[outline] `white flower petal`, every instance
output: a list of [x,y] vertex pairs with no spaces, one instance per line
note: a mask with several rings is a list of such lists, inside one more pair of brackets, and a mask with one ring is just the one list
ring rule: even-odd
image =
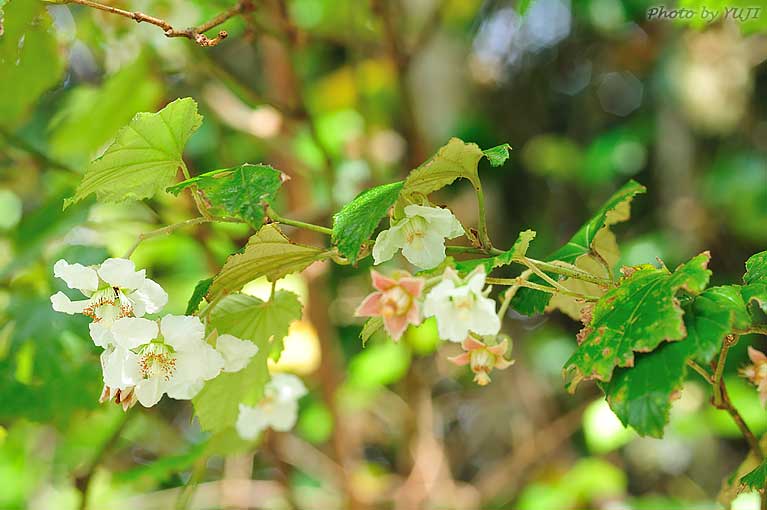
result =
[[410,218],[418,216],[426,220],[429,224],[430,231],[444,238],[451,239],[463,235],[464,231],[463,227],[450,210],[445,208],[414,205],[405,206],[404,213]]
[[480,335],[495,335],[500,331],[501,323],[499,318],[496,313],[494,300],[489,298],[482,297],[477,299],[471,318],[467,326],[472,331]]
[[408,261],[417,266],[424,269],[430,269],[439,265],[445,258],[446,251],[443,237],[437,234],[428,231],[423,237],[414,237],[411,242],[406,242],[402,249],[402,253]]
[[114,338],[110,327],[107,326],[101,322],[90,322],[89,327],[90,335],[95,345],[104,348],[108,347],[114,343]]
[[243,340],[231,335],[225,334],[218,337],[216,344],[216,350],[222,355],[224,362],[223,372],[236,372],[244,368],[249,364],[251,359],[260,350],[254,342]]
[[82,313],[84,309],[90,305],[90,301],[88,300],[71,301],[69,297],[60,291],[50,297],[52,307],[54,311],[66,313],[71,315],[73,314]]
[[88,294],[98,289],[99,283],[97,272],[92,268],[84,266],[78,263],[70,264],[62,258],[54,264],[54,276],[60,278],[65,281],[69,288],[80,290]]
[[265,415],[259,407],[253,407],[242,404],[239,404],[239,412],[235,426],[239,436],[246,440],[250,440],[254,439],[264,430],[269,426],[265,419]]
[[485,283],[486,275],[483,267],[481,265],[471,272],[468,277],[465,285],[473,292],[481,296]]
[[375,241],[372,252],[373,258],[376,265],[389,260],[395,255],[397,251],[403,247],[405,239],[402,230],[403,223],[401,222],[388,229],[381,231],[378,235]]
[[277,399],[281,401],[295,401],[306,395],[307,390],[301,379],[295,375],[279,373],[272,376],[269,386],[276,394]]
[[135,385],[141,380],[137,356],[129,350],[118,347],[111,347],[103,352],[101,356],[101,360],[104,384],[112,388],[124,388]]
[[167,383],[163,377],[159,376],[154,376],[147,379],[142,379],[135,387],[135,393],[138,400],[144,407],[151,407],[158,403],[167,388]]
[[167,303],[168,299],[168,295],[161,286],[151,279],[145,278],[137,290],[129,295],[129,298],[133,300],[134,304],[134,312],[137,316],[141,316],[145,313],[153,314],[159,312]]
[[205,327],[198,317],[194,316],[167,315],[162,318],[159,326],[166,343],[170,345],[178,351],[183,351],[189,349],[194,349],[198,343],[204,340],[205,332]]
[[204,380],[195,380],[197,381],[186,382],[182,384],[172,384],[166,388],[166,392],[169,397],[178,400],[191,400],[201,391],[204,385]]
[[297,401],[293,400],[273,404],[268,415],[268,420],[272,429],[279,431],[290,431],[294,426],[298,417],[298,406]]
[[133,262],[127,259],[117,258],[111,258],[104,261],[98,269],[98,275],[109,285],[123,289],[136,289],[140,287],[145,277],[145,270],[135,271],[135,266]]
[[211,346],[203,341],[200,341],[185,350],[176,352],[175,359],[176,357],[175,370],[171,379],[174,384],[182,384],[198,380],[208,380],[216,377],[221,371],[224,366],[224,360],[220,353]]
[[148,343],[158,337],[158,328],[156,322],[142,318],[126,317],[115,320],[111,328],[115,343],[120,346],[127,349],[133,349],[141,345]]

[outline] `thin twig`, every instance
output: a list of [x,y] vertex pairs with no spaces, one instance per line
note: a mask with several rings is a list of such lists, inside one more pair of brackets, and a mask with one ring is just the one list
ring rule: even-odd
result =
[[713,384],[712,377],[705,369],[693,360],[687,360],[687,365],[689,366],[704,378],[705,381],[710,384]]
[[148,239],[164,235],[168,235],[181,228],[192,225],[211,222],[243,223],[243,221],[236,218],[216,217],[197,217],[147,232],[139,234],[136,240],[127,251],[123,257],[124,258],[129,258],[142,242]]
[[267,215],[270,220],[274,222],[283,224],[316,232],[327,235],[332,235],[332,229],[322,226],[282,217],[275,212],[270,206],[267,210]]
[[526,258],[522,258],[522,263],[526,266],[534,273],[542,279],[553,287],[563,292],[570,291],[568,289],[552,278],[536,266],[537,265]]
[[716,363],[715,370],[712,380],[713,388],[713,393],[712,404],[718,409],[724,410],[728,412],[741,432],[748,444],[750,448],[760,461],[764,460],[764,454],[755,435],[750,429],[741,415],[730,399],[723,376],[728,353],[730,348],[737,343],[738,337],[735,335],[727,335],[724,340]]
[[554,294],[559,293],[587,301],[597,301],[600,299],[595,296],[584,295],[579,293],[568,290],[561,290],[527,281],[526,281],[519,277],[515,278],[486,278],[486,283],[491,284],[514,286],[519,286]]
[[210,47],[216,45],[229,35],[226,31],[219,31],[215,37],[210,38],[203,33],[222,24],[234,16],[254,10],[252,0],[240,0],[233,6],[200,25],[184,29],[176,29],[166,20],[137,11],[130,11],[103,4],[92,0],[65,0],[60,3],[77,4],[111,13],[131,19],[139,23],[145,22],[156,26],[162,29],[166,37],[183,37],[191,40],[203,47]]

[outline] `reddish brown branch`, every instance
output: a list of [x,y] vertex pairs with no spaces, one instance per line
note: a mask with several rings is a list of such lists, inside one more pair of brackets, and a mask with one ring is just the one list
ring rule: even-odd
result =
[[145,22],[156,26],[162,29],[167,38],[182,37],[187,38],[204,47],[210,47],[216,45],[228,36],[227,32],[222,30],[213,38],[208,37],[203,33],[222,24],[229,19],[240,14],[252,11],[253,7],[252,0],[240,0],[234,6],[223,12],[201,25],[184,29],[177,29],[163,19],[140,12],[134,12],[107,5],[91,0],[67,0],[63,3],[77,4],[111,13],[131,19],[139,23]]

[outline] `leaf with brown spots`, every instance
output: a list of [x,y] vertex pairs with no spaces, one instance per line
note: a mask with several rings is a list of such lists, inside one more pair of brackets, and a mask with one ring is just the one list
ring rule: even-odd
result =
[[663,342],[679,340],[687,335],[682,312],[677,295],[683,290],[692,295],[698,294],[706,287],[711,273],[706,267],[711,256],[706,251],[677,268],[672,274],[665,269],[647,268],[636,271],[629,277],[622,280],[619,286],[609,291],[596,303],[591,324],[591,330],[565,365],[565,371],[568,377],[568,390],[573,392],[581,380],[592,379],[610,381],[615,367],[630,367],[634,365],[635,352],[651,352]]

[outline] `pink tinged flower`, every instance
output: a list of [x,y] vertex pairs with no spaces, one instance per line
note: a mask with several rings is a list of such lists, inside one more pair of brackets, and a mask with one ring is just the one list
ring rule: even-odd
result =
[[423,278],[414,277],[404,271],[399,278],[388,278],[372,269],[371,276],[373,286],[377,290],[366,297],[355,312],[356,316],[374,317],[379,316],[383,318],[385,329],[394,340],[399,340],[409,324],[419,325],[421,321],[420,307],[418,301],[423,291],[425,283]]
[[467,337],[461,344],[465,352],[457,356],[448,358],[448,360],[459,366],[470,365],[471,369],[475,373],[474,381],[481,386],[487,385],[491,380],[488,374],[494,369],[503,370],[512,365],[515,361],[505,359],[504,356],[508,348],[508,339],[504,339],[501,343],[491,346],[489,346],[478,340],[472,337]]
[[762,406],[767,405],[767,355],[760,351],[750,346],[748,348],[748,355],[753,364],[742,367],[739,371],[740,375],[748,380],[756,386]]

